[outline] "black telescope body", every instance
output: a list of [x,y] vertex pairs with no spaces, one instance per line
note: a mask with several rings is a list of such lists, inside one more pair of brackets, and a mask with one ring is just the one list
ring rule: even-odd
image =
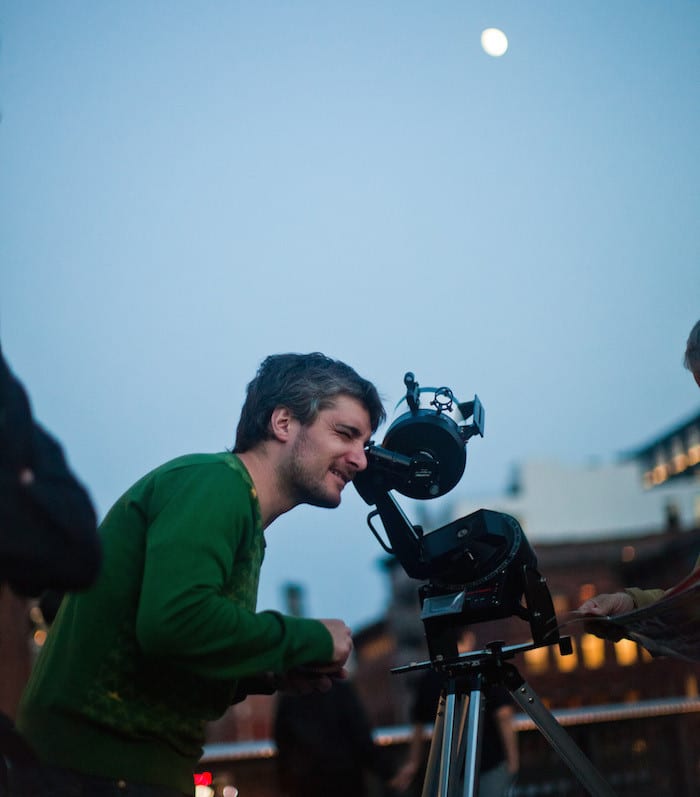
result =
[[[405,374],[406,395],[397,406],[397,417],[390,425],[380,447],[371,442],[366,449],[368,468],[355,477],[354,485],[365,502],[376,507],[368,516],[368,525],[384,550],[395,556],[409,577],[425,582],[419,591],[426,627],[457,623],[466,624],[516,615],[530,621],[536,641],[543,641],[557,634],[553,606],[544,580],[537,571],[536,557],[516,519],[507,514],[481,509],[428,533],[409,521],[391,491],[419,500],[436,498],[449,492],[459,481],[466,469],[466,443],[473,435],[484,433],[484,409],[477,396],[471,402],[459,403],[449,388],[420,388],[412,372]],[[389,544],[384,541],[372,522],[379,516]]]
[[[456,400],[450,388],[420,388],[412,373],[408,372],[403,379],[407,388],[406,397],[397,404],[398,417],[391,423],[381,446],[370,444],[367,450],[368,468],[355,479],[356,489],[367,503],[375,503],[373,497],[376,493],[393,489],[408,497],[418,499],[431,499],[447,493],[458,483],[464,472],[466,464],[466,441],[475,434],[484,435],[484,410],[477,396],[470,402],[461,403]],[[473,424],[467,425],[466,421],[471,415]],[[421,406],[421,398],[427,405]]]

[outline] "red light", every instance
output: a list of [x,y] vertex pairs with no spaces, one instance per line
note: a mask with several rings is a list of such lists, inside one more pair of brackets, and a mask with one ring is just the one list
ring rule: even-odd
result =
[[211,785],[213,779],[211,772],[206,772],[198,773],[194,773],[194,785],[208,786]]

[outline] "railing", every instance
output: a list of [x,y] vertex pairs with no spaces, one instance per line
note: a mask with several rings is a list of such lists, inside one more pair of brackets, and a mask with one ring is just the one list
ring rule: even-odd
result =
[[[697,797],[700,793],[700,698],[668,698],[634,703],[603,705],[581,708],[553,710],[552,714],[606,779],[617,797]],[[212,771],[220,785],[216,795],[224,794],[222,783],[238,787],[241,797],[279,797],[276,776],[276,747],[272,739],[212,744],[205,747],[200,769]],[[516,714],[515,721],[521,755],[521,768],[514,793],[515,797],[589,797],[527,714]],[[409,725],[376,728],[373,733],[375,742],[396,768],[404,761],[412,729]],[[381,782],[370,778],[369,797],[383,797],[386,793]]]
[[[578,726],[596,723],[685,714],[700,712],[700,698],[668,698],[666,699],[568,709],[551,710],[553,715],[561,726]],[[259,740],[224,743],[216,743],[205,746],[202,761],[204,763],[271,758],[276,756],[277,750],[274,740]],[[385,746],[405,744],[409,741],[412,733],[412,727],[408,725],[378,727],[373,730],[373,738],[378,745]],[[535,730],[535,724],[527,714],[516,714],[514,720],[516,731],[521,732]]]

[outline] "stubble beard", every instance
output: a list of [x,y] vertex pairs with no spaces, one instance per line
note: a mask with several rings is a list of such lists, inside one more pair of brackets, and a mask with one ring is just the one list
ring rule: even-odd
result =
[[307,463],[307,442],[306,433],[302,431],[293,446],[288,464],[283,473],[287,488],[292,498],[296,504],[304,504],[324,508],[336,508],[340,503],[340,495],[330,495],[324,481],[328,471],[321,473],[313,472]]

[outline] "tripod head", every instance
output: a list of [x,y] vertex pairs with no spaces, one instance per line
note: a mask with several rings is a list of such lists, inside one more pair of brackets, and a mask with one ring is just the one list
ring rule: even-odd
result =
[[[394,674],[399,674],[428,669],[432,669],[442,673],[447,678],[458,678],[476,671],[484,671],[489,673],[493,680],[511,680],[506,685],[510,688],[517,686],[522,679],[516,669],[515,676],[519,681],[513,681],[513,672],[505,667],[506,663],[517,655],[550,644],[549,642],[542,643],[530,642],[511,645],[505,645],[501,640],[488,643],[484,649],[459,653],[455,657],[441,660],[431,660],[399,666],[390,670]],[[562,655],[569,655],[573,650],[570,636],[559,637],[558,644]]]

